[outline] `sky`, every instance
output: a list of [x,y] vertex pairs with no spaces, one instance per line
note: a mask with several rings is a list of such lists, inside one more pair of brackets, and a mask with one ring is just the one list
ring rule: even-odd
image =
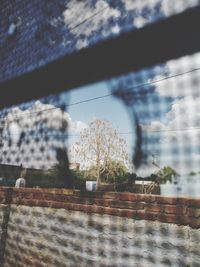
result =
[[[68,111],[71,117],[75,121],[79,121],[83,122],[88,126],[93,120],[98,119],[106,120],[112,123],[114,129],[116,129],[119,134],[119,136],[126,140],[127,146],[127,151],[129,155],[130,161],[132,157],[134,134],[129,134],[134,132],[134,125],[131,120],[130,115],[121,100],[111,95],[107,97],[98,99],[92,100],[88,102],[76,105],[69,106]],[[70,93],[69,102],[71,104],[83,101],[87,99],[92,99],[98,97],[110,95],[112,93],[109,86],[106,82],[101,82],[96,84],[90,85],[74,90]],[[75,136],[73,136],[73,131],[69,131],[69,138],[68,142],[70,147],[79,139]]]
[[[158,170],[153,161],[161,167],[169,165],[182,172],[199,171],[200,155],[200,148],[199,144],[200,134],[200,93],[199,89],[200,79],[200,54],[197,54],[176,60],[172,60],[168,62],[163,66],[136,73],[131,73],[122,77],[74,89],[69,93],[65,93],[43,100],[34,101],[22,107],[16,107],[8,111],[6,116],[2,116],[2,120],[7,122],[2,132],[4,138],[3,157],[3,162],[15,164],[17,159],[16,150],[20,156],[20,160],[30,163],[32,167],[44,167],[56,163],[54,148],[66,146],[69,150],[77,140],[80,133],[83,129],[88,127],[89,123],[96,118],[104,119],[110,121],[127,143],[127,150],[131,160],[135,138],[135,123],[133,119],[133,114],[136,113],[143,132],[143,149],[147,156],[137,172],[141,175],[147,175]],[[126,92],[127,85],[135,85],[128,98],[122,99],[112,96],[93,100],[93,98],[105,96],[117,91],[122,86],[122,93]],[[61,131],[63,120],[68,121],[68,139],[66,134],[63,142]],[[26,133],[19,148],[18,144],[22,132]],[[58,107],[61,107],[65,102],[65,111],[61,111]],[[50,140],[45,140],[45,133],[50,136]],[[39,143],[35,144],[37,135],[39,138]],[[148,93],[149,89],[151,94],[137,94],[143,92]],[[9,140],[13,141],[9,148]],[[146,85],[141,88],[141,82]],[[90,102],[79,103],[88,100]],[[30,157],[30,151],[34,150]],[[139,76],[139,81],[135,78]],[[30,133],[32,129],[35,133]],[[52,151],[46,149],[50,147]],[[12,161],[7,161],[9,157]]]
[[[169,165],[183,173],[191,171],[199,171],[200,159],[200,148],[199,144],[200,134],[200,92],[199,88],[200,80],[200,54],[190,55],[177,60],[172,60],[161,65],[134,73],[130,73],[121,77],[116,77],[108,81],[104,81],[81,88],[76,88],[69,93],[34,101],[25,105],[9,109],[5,112],[0,114],[1,128],[3,139],[1,158],[1,163],[20,164],[22,160],[27,166],[44,168],[56,163],[54,147],[72,147],[81,131],[88,126],[91,121],[97,118],[109,120],[127,142],[127,150],[131,160],[134,145],[136,141],[135,132],[136,118],[142,130],[142,141],[143,159],[140,169],[136,171],[141,175],[147,175],[158,170],[154,163],[161,167]],[[177,1],[165,0],[144,0],[140,1],[124,0],[115,1],[103,0],[94,1],[68,1],[62,16],[63,21],[70,35],[63,36],[63,44],[65,48],[73,46],[77,51],[104,39],[111,38],[123,32],[139,28],[198,4],[199,0]],[[121,98],[110,96],[82,103],[76,103],[114,93],[122,93]],[[62,132],[64,120],[68,121],[68,141],[66,142],[66,134]],[[64,107],[64,111],[60,111],[59,107]],[[57,24],[55,19],[51,22]]]

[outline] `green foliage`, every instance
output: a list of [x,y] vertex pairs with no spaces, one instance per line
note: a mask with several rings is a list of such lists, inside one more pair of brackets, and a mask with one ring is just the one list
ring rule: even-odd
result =
[[158,171],[157,175],[159,178],[160,183],[166,183],[168,181],[172,182],[172,178],[173,174],[175,176],[179,176],[179,175],[173,168],[169,166],[166,166],[164,167]]
[[33,172],[29,174],[26,178],[26,187],[34,187],[38,186],[42,188],[59,188],[63,187],[61,183],[59,183],[57,178],[55,174],[46,172],[44,171],[40,171],[36,172]]
[[97,175],[97,171],[98,172],[97,166],[94,165],[92,166],[87,170],[84,172],[84,177],[86,180],[95,181],[96,181],[97,177],[96,179]]
[[117,161],[112,161],[114,160],[106,162],[106,163],[101,174],[101,180],[107,183],[115,183],[115,182],[119,183],[124,181],[127,180],[128,176],[128,170],[126,166],[125,166],[123,162]]
[[[107,184],[114,183],[119,183],[128,182],[130,177],[130,173],[128,172],[126,167],[122,162],[118,162],[112,161],[104,167],[104,172],[102,172],[101,177],[102,182]],[[96,170],[97,172],[96,166],[92,166],[87,170],[71,170],[71,174],[72,174],[74,180],[75,188],[85,188],[85,184],[86,180],[95,181],[96,181]]]
[[1,181],[0,185],[3,186],[5,186],[14,187],[16,182],[16,179],[14,178],[5,178]]
[[[38,171],[29,173],[26,178],[26,186],[29,187],[34,187],[38,186],[42,188],[64,188],[65,186],[62,181],[58,178],[59,168],[56,166],[50,170],[46,171]],[[71,170],[69,173],[69,179],[73,180],[73,184],[71,188],[77,189],[81,189],[85,188],[85,180],[86,174],[85,176],[85,171],[75,170]]]
[[74,182],[74,188],[77,189],[85,189],[86,175],[86,171],[78,170],[72,170],[70,171]]
[[[90,123],[88,127],[81,132],[79,141],[75,143],[74,147],[72,148],[71,153],[75,155],[76,161],[81,162],[81,165],[87,168],[88,162],[91,167],[87,174],[87,178],[93,179],[95,177],[97,181],[97,187],[99,188],[101,184],[103,175],[105,180],[113,180],[113,176],[112,169],[110,170],[111,172],[107,173],[108,167],[109,169],[108,163],[113,165],[112,161],[117,161],[127,162],[128,158],[126,143],[124,139],[120,137],[117,131],[113,126],[111,122],[105,120],[97,119]],[[121,175],[117,173],[118,177]]]
[[199,174],[193,171],[192,170],[189,174],[191,176],[195,176]]

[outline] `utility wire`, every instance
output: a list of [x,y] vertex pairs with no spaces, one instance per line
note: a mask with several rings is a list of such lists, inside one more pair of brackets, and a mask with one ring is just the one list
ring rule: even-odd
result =
[[[180,73],[179,73],[162,78],[161,79],[153,80],[149,82],[141,84],[128,88],[123,91],[126,91],[121,93],[124,94],[124,95],[131,92],[129,91],[128,93],[127,90],[132,90],[146,86],[154,84],[165,81],[166,80],[181,76],[200,70],[200,66],[199,68],[191,69],[191,70]],[[114,92],[109,94],[108,94],[91,98],[90,98],[65,105],[65,107],[75,106],[78,105],[89,102],[105,98],[116,95],[116,93]],[[22,114],[17,118],[21,118],[21,116],[25,116],[33,114],[40,113],[56,109],[59,109],[59,107],[51,107],[53,108],[48,108],[36,111],[28,112],[24,114]],[[138,92],[135,95],[136,99],[138,97],[143,97],[144,94],[148,94],[150,92],[146,91],[142,91],[144,92]]]
[[[156,133],[159,132],[172,132],[183,131],[187,131],[200,130],[200,127],[192,127],[188,128],[184,128],[170,129],[157,130],[153,130],[143,129],[144,132]],[[45,131],[42,133],[30,133],[26,132],[26,135],[29,134],[32,136],[33,135],[42,136],[40,135],[56,136],[62,134],[67,136],[68,137],[78,137],[81,135],[79,134],[69,134],[66,132],[62,133],[58,132],[53,133],[49,132],[49,128],[48,130],[46,133]],[[128,132],[118,132],[119,135],[131,135],[136,133],[134,131],[130,131]],[[7,134],[8,136],[13,135],[19,135],[21,134],[17,133],[11,132],[13,133]]]
[[152,132],[171,132],[184,131],[199,130],[200,130],[200,127],[191,127],[189,128],[181,128],[169,129],[155,130],[147,130],[143,129],[143,131]]
[[[184,128],[170,129],[154,130],[142,129],[143,132],[157,133],[158,132],[172,132],[183,131],[187,131],[200,130],[200,127],[191,127],[189,128]],[[134,131],[130,131],[128,132],[118,132],[119,135],[128,135],[130,134],[131,135],[136,133]],[[76,137],[80,136],[80,134],[70,134],[72,135],[68,135],[68,137],[74,137],[72,136]]]
[[110,7],[109,6],[109,5],[105,7],[95,13],[90,16],[86,18],[82,21],[74,26],[70,28],[70,25],[67,26],[71,29],[69,30],[72,31],[79,27],[83,24],[90,20],[96,16],[103,12]]
[[[192,69],[188,71],[172,75],[165,77],[159,79],[153,80],[149,82],[137,85],[133,87],[128,88],[123,91],[126,91],[121,93],[124,95],[131,93],[129,92],[131,91],[127,92],[127,90],[131,90],[139,88],[150,85],[158,83],[169,79],[185,75],[193,72],[198,71],[200,70],[200,67],[194,69]],[[92,98],[80,101],[66,105],[66,107],[77,105],[88,102],[105,98],[112,96],[113,96],[117,93],[114,92],[109,94],[108,94]],[[135,95],[133,96],[140,97],[138,96],[142,97],[144,94],[148,94],[148,91],[143,91],[142,94],[139,92],[135,93]],[[153,91],[149,92],[152,93],[152,92]]]
[[[154,84],[165,81],[166,80],[181,76],[200,70],[200,67],[192,69],[191,70],[176,74],[165,77],[145,83],[137,85],[138,86],[131,87],[124,90],[126,92],[122,92],[123,95],[129,94],[130,92],[131,91],[127,92],[126,90],[131,90]],[[109,94],[108,94],[91,98],[80,101],[65,105],[65,107],[68,107],[77,105],[93,101],[105,98],[116,95],[116,93],[114,92]],[[23,116],[27,116],[30,115],[44,112],[57,109],[61,109],[58,107],[53,107],[51,108],[47,108],[42,110],[29,112],[16,116],[13,115],[13,117],[17,119],[18,117],[19,119]],[[147,91],[143,91],[142,94],[139,92],[135,93],[134,97],[143,97],[144,95],[150,93]],[[152,92],[153,91],[149,92],[152,93]],[[4,117],[3,117],[1,118],[6,118]]]

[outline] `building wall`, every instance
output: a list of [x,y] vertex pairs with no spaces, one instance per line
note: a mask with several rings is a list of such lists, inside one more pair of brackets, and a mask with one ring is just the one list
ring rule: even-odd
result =
[[[4,259],[4,267],[23,267],[34,266],[40,267],[45,266],[49,267],[76,266],[145,266],[199,266],[200,258],[200,233],[199,229],[200,221],[200,209],[199,200],[168,198],[153,196],[137,195],[129,193],[83,193],[71,190],[61,190],[23,189],[13,189],[9,220],[7,228],[7,235]],[[160,214],[168,216],[161,218]],[[181,222],[180,217],[186,218]]]

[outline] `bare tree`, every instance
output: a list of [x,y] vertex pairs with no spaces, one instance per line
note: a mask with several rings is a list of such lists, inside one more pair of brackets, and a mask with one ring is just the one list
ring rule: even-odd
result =
[[85,167],[90,168],[91,166],[95,167],[95,174],[97,181],[97,188],[99,189],[101,185],[101,176],[111,161],[116,161],[126,163],[128,160],[128,156],[126,148],[126,141],[118,135],[116,128],[115,130],[112,123],[106,120],[96,119],[89,124],[88,128],[86,128],[81,132],[79,141],[74,144],[72,153],[74,153],[76,158],[80,161],[82,165],[85,164]]

